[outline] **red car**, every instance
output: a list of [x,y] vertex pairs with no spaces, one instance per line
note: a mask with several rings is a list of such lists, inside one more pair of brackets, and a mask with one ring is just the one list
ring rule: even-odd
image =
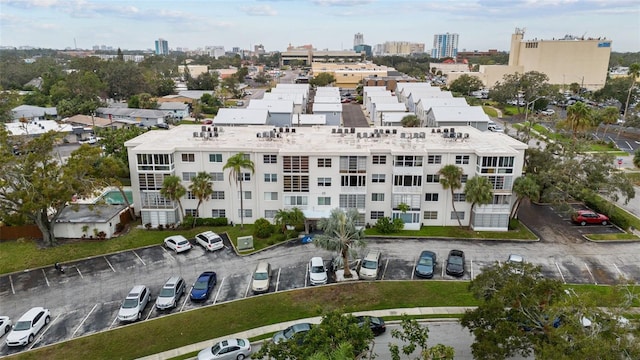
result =
[[579,210],[572,215],[572,221],[579,224],[583,226],[587,224],[599,224],[606,225],[609,223],[609,219],[606,215],[600,214],[590,210]]

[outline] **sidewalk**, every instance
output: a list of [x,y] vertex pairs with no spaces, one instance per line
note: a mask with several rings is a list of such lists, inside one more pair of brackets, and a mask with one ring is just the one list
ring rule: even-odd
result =
[[[261,327],[205,341],[170,350],[160,353],[139,358],[141,360],[165,360],[184,355],[189,353],[198,352],[207,347],[213,346],[216,343],[224,339],[233,338],[243,338],[247,339],[269,333],[277,332],[297,323],[304,322],[319,324],[322,317],[311,317],[313,318],[300,319]],[[391,316],[400,316],[404,314],[411,315],[439,315],[462,314],[468,309],[473,309],[476,307],[422,307],[418,308],[405,308],[381,310],[357,312],[352,313],[356,316],[361,315],[367,315],[380,317]]]

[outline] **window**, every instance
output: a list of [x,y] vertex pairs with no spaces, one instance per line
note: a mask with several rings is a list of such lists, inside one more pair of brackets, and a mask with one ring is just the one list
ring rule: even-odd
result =
[[243,199],[248,200],[252,199],[251,191],[244,191],[241,193],[242,192],[238,192],[238,198],[240,198],[240,195],[243,194]]
[[265,192],[264,195],[264,200],[272,200],[270,201],[278,200],[278,192]]
[[222,163],[222,154],[209,154],[209,162],[220,163]]
[[362,175],[342,175],[341,178],[341,186],[348,187],[357,187],[366,186],[366,176]]
[[264,181],[267,182],[277,182],[277,174],[273,173],[273,174],[266,173],[265,175],[264,173]]
[[137,154],[137,160],[138,170],[143,171],[147,170],[164,171],[168,171],[173,169],[173,154]]
[[244,182],[251,181],[251,173],[249,172],[239,173],[240,180]]
[[331,205],[331,197],[318,197],[318,205]]
[[186,197],[188,198],[186,199],[196,199],[196,197],[192,191],[187,191]]
[[364,156],[340,156],[340,173],[366,173],[366,162],[367,158]]
[[283,189],[284,192],[309,192],[309,176],[297,175],[285,175],[283,180],[284,184]]
[[284,200],[285,205],[293,206],[297,206],[308,205],[308,197],[306,196],[286,196],[285,195]]
[[456,155],[455,160],[455,164],[469,164],[469,155]]
[[211,197],[212,200],[223,200],[225,199],[225,195],[224,191],[213,191]]
[[428,159],[427,163],[430,164],[441,164],[442,160],[442,156],[440,155],[428,155]]
[[196,209],[185,209],[185,216],[198,217],[198,210]]
[[394,185],[397,186],[421,186],[422,184],[422,176],[418,175],[395,175],[394,178]]
[[276,164],[277,162],[277,155],[263,155],[263,162],[266,164]]
[[437,220],[437,211],[424,211],[423,214],[423,219],[426,220]]
[[425,196],[425,201],[428,202],[434,202],[439,200],[439,194],[437,193],[426,193]]
[[511,200],[511,195],[493,195],[493,199],[492,204],[501,205],[509,205]]
[[214,182],[219,182],[224,181],[224,176],[223,172],[213,172],[208,174],[211,176],[211,181]]
[[426,174],[426,178],[425,182],[428,183],[439,183],[439,174],[428,174],[427,176]]
[[139,182],[140,190],[161,190],[164,179],[169,174],[147,174],[143,173],[138,175],[139,177]]
[[331,178],[329,177],[319,177],[317,182],[318,186],[322,186],[326,187],[331,186]]
[[372,193],[371,201],[384,201],[384,193]]
[[183,162],[195,162],[195,154],[191,153],[187,153],[185,154],[181,154],[182,163]]
[[331,167],[332,164],[331,161],[333,159],[329,158],[321,158],[317,159],[317,166],[320,168],[327,168]]
[[[244,218],[251,218],[252,216],[252,209],[244,209]],[[242,213],[240,209],[238,209],[238,216],[242,216]]]
[[461,177],[461,183],[466,183],[468,179],[468,175],[464,174]]
[[339,207],[345,209],[354,208],[358,208],[363,209],[365,206],[365,194],[340,194],[339,199]]
[[383,165],[386,164],[387,155],[374,155],[373,154],[372,159],[373,164],[379,165]]
[[182,175],[182,180],[185,181],[190,181],[194,178],[196,177],[196,172],[183,172]]
[[212,213],[211,217],[214,218],[222,218],[226,217],[226,210],[224,209],[212,209]]
[[513,173],[514,157],[504,156],[506,157],[486,157],[478,158],[477,163],[481,168],[480,171],[482,173],[498,173],[509,174]]
[[456,219],[464,220],[464,218],[465,212],[461,211],[458,211],[457,214],[457,218],[456,216],[456,212],[452,211],[451,214],[451,220],[458,220]]
[[466,201],[466,195],[463,193],[454,193],[453,196],[453,201],[456,202],[462,202]]
[[309,173],[309,156],[283,156],[283,173]]
[[277,210],[265,210],[264,215],[265,218],[271,219],[275,218],[276,214],[277,214]]
[[370,216],[370,217],[372,220],[376,220],[384,217],[384,211],[371,211]]
[[385,183],[385,180],[386,174],[372,174],[372,183]]
[[423,156],[416,156],[408,155],[404,156],[400,155],[395,157],[395,164],[393,164],[397,167],[418,167],[422,166],[423,160]]

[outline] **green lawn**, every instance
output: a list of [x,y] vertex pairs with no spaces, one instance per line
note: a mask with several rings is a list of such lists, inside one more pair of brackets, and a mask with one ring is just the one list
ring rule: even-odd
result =
[[485,113],[486,114],[491,117],[495,117],[494,118],[498,117],[498,113],[497,112],[493,107],[487,106],[482,106],[483,109]]
[[447,226],[425,226],[418,230],[404,230],[398,233],[390,234],[382,234],[374,228],[366,229],[364,233],[368,236],[403,237],[432,237],[482,239],[511,239],[534,240],[538,237],[521,224],[518,224],[518,229],[509,231],[499,232],[484,231],[480,232],[471,230],[465,227]]
[[[640,186],[640,172],[627,172],[626,175],[636,186]],[[640,196],[640,194],[637,194],[637,196]]]

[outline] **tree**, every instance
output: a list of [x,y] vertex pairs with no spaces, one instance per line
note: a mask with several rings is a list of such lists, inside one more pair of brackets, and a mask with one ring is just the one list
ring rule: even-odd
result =
[[230,169],[229,180],[230,182],[233,178],[236,184],[239,188],[240,196],[240,207],[241,229],[245,228],[244,227],[244,213],[243,200],[244,196],[242,184],[243,182],[243,175],[242,170],[249,170],[252,175],[255,171],[255,165],[245,153],[239,152],[229,158],[223,168],[223,170]]
[[527,173],[527,175],[519,177],[515,179],[513,187],[513,191],[517,196],[516,200],[513,204],[510,214],[510,218],[517,218],[519,207],[521,203],[524,198],[528,198],[533,200],[537,200],[539,198],[540,188],[533,177]]
[[421,123],[420,119],[415,115],[406,115],[401,119],[401,123],[403,127],[420,127]]
[[413,358],[417,360],[454,360],[455,351],[452,347],[439,344],[429,347],[427,342],[429,337],[429,328],[426,326],[421,326],[417,320],[411,318],[404,313],[401,318],[401,330],[393,329],[391,332],[392,337],[401,340],[404,344],[401,348],[396,344],[389,344],[392,360],[400,360],[400,351],[409,358],[418,349],[418,357]]
[[349,256],[351,251],[365,246],[363,228],[358,229],[357,222],[360,216],[356,209],[350,209],[346,212],[339,208],[336,208],[331,211],[329,218],[323,218],[318,222],[319,227],[324,233],[315,237],[313,242],[318,247],[332,251],[337,251],[342,258],[345,278],[353,277],[349,268]]
[[640,63],[634,63],[629,66],[628,75],[631,79],[631,84],[629,88],[627,98],[625,103],[625,107],[624,118],[626,121],[629,106],[630,102],[631,94],[636,84],[638,77],[640,77]]
[[179,207],[180,213],[178,220],[184,215],[184,211],[181,202],[181,198],[185,196],[187,191],[186,188],[182,185],[181,180],[178,176],[172,175],[165,177],[163,181],[162,187],[160,190],[160,195],[169,200],[177,202]]
[[[83,145],[72,153],[66,162],[62,163],[54,155],[53,148],[61,135],[54,132],[48,132],[31,141],[26,140],[22,142],[15,138],[9,136],[5,128],[0,128],[0,170],[2,174],[0,181],[0,214],[1,218],[21,217],[26,218],[36,224],[42,233],[44,243],[52,247],[56,242],[54,231],[55,222],[63,209],[67,207],[73,196],[85,197],[93,194],[98,186],[98,182],[90,176],[100,157],[100,148]],[[21,150],[18,154],[14,154],[13,149],[14,144]]]
[[96,129],[96,135],[101,138],[100,143],[103,148],[103,152],[105,156],[111,155],[119,159],[124,164],[127,169],[129,168],[129,161],[125,145],[125,142],[138,136],[144,133],[146,129],[136,126],[129,126],[131,127],[113,128],[106,128]]
[[304,225],[305,219],[304,213],[297,207],[295,207],[289,210],[283,209],[278,210],[274,217],[275,225],[279,227],[282,233],[285,234],[287,230],[287,226],[292,226],[296,228]]
[[467,180],[464,191],[466,201],[471,203],[469,228],[474,226],[474,209],[476,205],[480,205],[491,204],[493,200],[493,186],[485,176],[475,176]]
[[104,181],[105,186],[113,186],[117,188],[121,195],[126,205],[132,220],[136,219],[135,212],[124,190],[124,186],[121,179],[129,177],[129,170],[122,161],[114,156],[103,156],[95,167],[96,172],[94,176],[97,179]]
[[451,197],[452,207],[460,228],[463,227],[458,213],[455,207],[455,202],[454,197],[455,191],[462,187],[461,179],[463,172],[461,168],[452,164],[449,164],[440,169],[438,173],[440,176],[440,182],[442,186],[445,190],[449,189],[451,193]]
[[214,71],[210,72],[206,72],[201,74],[195,78],[189,76],[187,80],[187,88],[190,90],[215,90],[218,88],[219,82],[218,72]]
[[224,90],[228,93],[234,98],[240,98],[242,94],[239,88],[240,81],[235,77],[231,76],[224,79],[223,80],[221,85]]
[[450,91],[461,94],[468,95],[475,91],[479,90],[483,88],[483,84],[481,80],[475,76],[472,76],[464,74],[452,82],[449,86]]
[[594,118],[597,119],[597,123],[593,125],[603,124],[605,125],[605,129],[602,136],[604,137],[610,125],[616,123],[619,115],[619,111],[616,107],[610,106],[596,112]]
[[203,171],[197,173],[193,179],[191,185],[189,186],[189,190],[198,200],[196,208],[196,215],[194,218],[193,227],[195,227],[196,219],[199,215],[199,208],[202,203],[203,202],[209,199],[209,198],[213,193],[212,181],[211,176],[209,173]]
[[640,168],[640,149],[636,149],[633,159],[633,163],[635,167]]
[[321,72],[314,76],[309,82],[312,85],[318,87],[323,87],[331,84],[335,82],[336,81],[335,77],[331,74],[329,73]]
[[[535,71],[530,71],[523,74],[517,73],[504,75],[502,82],[498,82],[489,93],[489,97],[496,101],[505,104],[511,101],[517,101],[522,100],[526,104],[530,103],[536,99],[553,94],[553,87],[548,82],[548,75]],[[542,102],[536,101],[533,105],[543,106]],[[519,113],[521,108],[517,107]]]
[[582,102],[577,102],[567,108],[567,113],[566,124],[571,130],[573,134],[574,139],[576,138],[577,132],[586,129],[590,127],[591,123],[591,109],[587,105]]

